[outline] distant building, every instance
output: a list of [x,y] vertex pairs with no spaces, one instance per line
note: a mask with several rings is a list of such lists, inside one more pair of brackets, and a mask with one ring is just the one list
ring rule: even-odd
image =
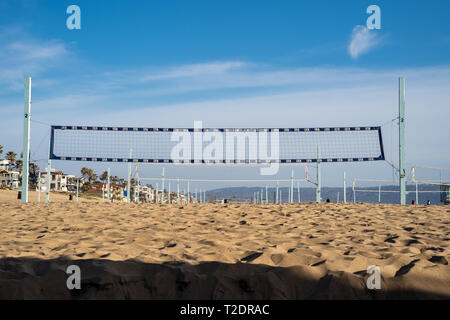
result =
[[155,192],[153,188],[148,186],[140,186],[139,191],[139,201],[144,202],[148,202],[153,203],[155,200]]
[[[50,191],[65,192],[76,192],[76,176],[66,174],[61,171],[56,171],[56,169],[51,169]],[[39,174],[41,175],[40,182],[42,192],[47,192],[47,171],[44,171]]]
[[[161,203],[162,199],[162,190],[158,190],[150,186],[140,186],[139,191],[139,202],[157,203]],[[170,203],[174,204],[178,202],[178,195],[179,197],[179,203],[187,203],[188,199],[187,195],[180,193],[179,195],[175,192],[170,192],[170,201],[169,198],[169,194],[167,190],[164,190],[164,198],[163,203]],[[137,190],[136,191],[136,186],[133,186],[131,192],[131,201],[135,201],[136,194]],[[195,203],[198,201],[191,194],[190,199],[190,203]]]
[[[104,192],[106,198],[107,192],[107,183],[95,182],[91,184],[91,189],[87,191],[88,193],[101,194]],[[118,185],[111,183],[110,184],[110,195],[115,195],[118,199],[121,192],[122,187]]]
[[3,188],[10,188],[15,189],[19,188],[19,176],[20,172],[14,170],[12,165],[10,164],[9,160],[0,160],[0,187]]

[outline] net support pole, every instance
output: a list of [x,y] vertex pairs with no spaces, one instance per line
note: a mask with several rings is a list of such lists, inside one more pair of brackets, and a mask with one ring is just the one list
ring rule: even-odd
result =
[[190,184],[188,180],[187,187],[187,203],[190,203]]
[[339,198],[340,194],[341,193],[337,192],[337,203],[339,203]]
[[51,177],[51,161],[52,160],[48,159],[47,173],[46,186],[46,203],[49,203],[50,201],[50,195]]
[[346,183],[346,172],[344,172],[343,175],[343,203],[346,203],[346,188],[347,190]]
[[400,201],[401,206],[406,204],[406,168],[405,145],[405,81],[403,77],[400,77],[399,80],[399,167]]
[[280,190],[280,194],[279,199],[280,199],[280,203],[281,205],[283,201],[282,200],[282,190]]
[[320,152],[320,148],[321,147],[317,146],[317,177],[316,196],[316,202],[321,202],[321,177]]
[[[127,192],[127,202],[130,203],[131,195],[131,162],[129,162],[128,165],[128,169]],[[132,156],[132,149],[130,149],[129,152],[129,157],[131,160]]]
[[106,201],[105,200],[105,187],[103,183],[102,185],[102,202]]
[[301,203],[300,190],[300,184],[298,181],[297,185],[298,195],[298,203]]
[[419,202],[418,189],[418,185],[416,182],[415,187],[416,202],[417,205]]
[[353,203],[356,203],[356,198],[355,185],[356,181],[354,178],[352,185],[353,201]]
[[46,203],[48,203],[50,202],[50,198],[51,174],[51,162],[50,158],[51,142],[51,135],[50,133],[49,146],[48,161],[47,165],[46,188]]
[[265,188],[266,190],[265,195],[266,199],[265,203],[268,204],[269,203],[268,200],[268,185],[266,184]]
[[171,202],[171,193],[170,195],[171,191],[171,185],[169,181],[168,186],[168,201],[169,205]]
[[291,203],[295,202],[294,201],[294,183],[293,185],[294,180],[293,182],[294,176],[294,171],[292,168],[291,173],[291,192],[290,190],[291,194]]
[[138,204],[140,201],[140,183],[138,180],[137,184],[137,188],[136,201]]
[[162,180],[161,195],[161,204],[165,203],[164,202],[164,173],[165,175],[164,170],[166,168],[162,168]]
[[140,183],[139,172],[138,170],[139,166],[136,162],[136,183],[137,181],[136,190],[137,190],[135,198],[136,202],[139,203],[140,199],[139,200],[140,194]]
[[276,187],[276,204],[279,204],[279,184],[277,180]]
[[38,203],[40,203],[41,187],[41,173],[39,170],[38,177]]
[[25,80],[25,94],[24,117],[24,132],[23,145],[22,180],[22,193],[21,197],[22,203],[28,203],[28,193],[29,171],[29,164],[30,142],[30,131],[31,109],[31,77],[27,77]]
[[108,168],[107,173],[107,202],[110,202],[110,168]]
[[77,179],[76,190],[76,200],[78,203],[79,189],[79,179]]
[[179,180],[178,178],[177,187],[177,204],[181,203],[180,202],[180,191]]
[[288,186],[288,203],[292,202],[291,201],[291,189],[289,185]]
[[379,185],[378,196],[378,202],[381,203],[381,185]]

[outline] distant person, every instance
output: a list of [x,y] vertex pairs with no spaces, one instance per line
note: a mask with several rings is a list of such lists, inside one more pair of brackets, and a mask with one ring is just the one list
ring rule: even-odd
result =
[[431,201],[429,200],[427,200],[426,203],[426,205],[431,205]]
[[330,201],[330,200],[327,196],[326,202],[329,203]]
[[416,205],[416,201],[414,200],[412,200],[412,205]]

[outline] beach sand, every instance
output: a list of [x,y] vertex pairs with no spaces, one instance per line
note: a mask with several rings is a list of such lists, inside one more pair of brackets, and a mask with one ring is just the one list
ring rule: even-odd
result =
[[[381,204],[326,203],[280,204],[203,204],[175,205],[104,203],[98,200],[69,201],[67,195],[51,194],[51,203],[36,203],[36,192],[30,192],[30,203],[22,204],[17,198],[17,192],[1,190],[0,195],[0,299],[105,299],[405,299],[450,299],[450,206],[404,206]],[[81,268],[81,290],[68,290],[66,268],[73,263]],[[367,268],[372,265],[379,266],[381,273],[381,290],[369,290],[366,285]]]

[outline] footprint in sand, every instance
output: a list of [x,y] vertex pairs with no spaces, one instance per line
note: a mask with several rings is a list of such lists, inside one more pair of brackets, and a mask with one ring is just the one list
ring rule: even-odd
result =
[[408,264],[403,266],[396,272],[394,277],[397,277],[405,274],[409,272],[415,265],[415,263],[419,261],[421,259],[415,259]]
[[256,259],[262,255],[262,253],[260,252],[253,252],[240,259],[242,261],[247,262],[247,263],[252,261]]
[[433,263],[445,265],[448,265],[448,261],[444,258],[446,257],[440,256],[434,256],[431,258],[427,260]]

